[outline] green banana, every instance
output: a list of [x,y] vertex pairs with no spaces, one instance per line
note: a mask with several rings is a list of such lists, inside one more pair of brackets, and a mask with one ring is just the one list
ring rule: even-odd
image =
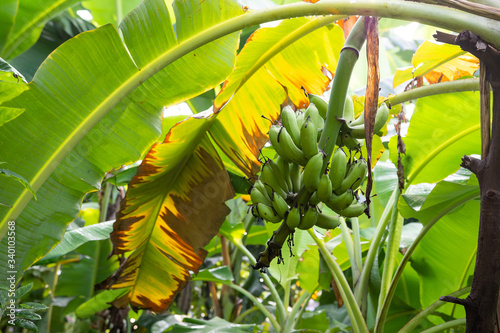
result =
[[343,117],[343,118],[346,122],[348,124],[354,120],[354,107],[352,98],[348,95],[347,94],[344,106]]
[[326,202],[325,203],[328,207],[336,212],[342,211],[343,210],[347,208],[353,203],[354,199],[354,194],[352,190],[348,189],[343,193],[339,195],[334,194],[333,192],[331,198]]
[[282,218],[284,218],[289,209],[289,207],[284,198],[279,195],[275,192],[272,199],[272,206],[277,214]]
[[269,198],[267,192],[263,193],[256,187],[252,187],[250,194],[252,202],[252,203],[256,204],[259,203],[263,203],[267,205],[271,205],[273,203],[272,202]]
[[319,96],[312,94],[310,94],[309,97],[310,102],[312,102],[316,107],[319,113],[323,119],[326,119],[328,104],[328,103]]
[[278,139],[279,139],[279,136],[282,126],[272,125],[268,133],[269,138],[272,145],[277,154],[283,159],[288,162],[292,162],[291,160],[286,157],[284,150],[281,144]]
[[346,174],[347,164],[347,156],[341,148],[337,148],[337,149],[333,154],[330,163],[329,177],[331,181],[332,186],[332,190],[335,190],[340,187],[344,179]]
[[271,165],[272,160],[268,160],[261,166],[261,172],[259,178],[266,185],[266,191],[272,199],[273,192],[276,192],[285,199],[287,197],[287,193],[279,184]]
[[297,194],[300,190],[302,186],[302,180],[303,176],[302,174],[300,165],[291,162],[290,167],[290,177],[292,184],[293,192]]
[[329,215],[323,213],[319,213],[318,216],[317,223],[316,221],[316,226],[327,230],[336,228],[340,223],[340,218],[339,216],[335,216]]
[[293,191],[293,185],[290,176],[290,163],[285,160],[285,159],[278,155],[277,160],[276,158],[276,163],[278,166],[282,176],[286,183],[289,191]]
[[304,214],[304,215],[301,220],[299,225],[298,228],[302,230],[306,230],[312,227],[316,224],[318,217],[318,211],[316,206],[310,206]]
[[364,140],[359,140],[352,137],[348,131],[344,131],[342,128],[337,139],[337,144],[339,147],[344,146],[350,150],[353,151],[359,151],[364,142]]
[[368,167],[366,160],[362,159],[359,159],[350,166],[350,170],[340,186],[340,187],[333,191],[338,195],[343,194],[346,190],[350,188],[354,190],[359,186],[366,176],[366,174]]
[[363,125],[364,123],[364,109],[360,115],[360,116],[350,123],[348,125],[350,128],[351,126],[353,127],[357,125]]
[[325,203],[329,201],[333,193],[332,192],[332,183],[329,176],[327,174],[323,174],[320,179],[316,193],[319,200]]
[[297,111],[296,114],[296,118],[297,124],[299,128],[301,127],[303,123],[305,118],[304,113],[303,111]]
[[315,191],[311,196],[309,200],[309,204],[312,205],[317,205],[321,203],[321,202],[317,195],[317,191]]
[[317,138],[317,130],[316,126],[312,120],[310,116],[308,116],[302,125],[300,132],[300,138],[302,145],[302,150],[306,158],[309,159],[318,153]]
[[[378,110],[375,118],[374,129],[374,134],[380,131],[386,123],[389,117],[390,112],[386,104],[382,103]],[[364,123],[358,125],[348,124],[349,133],[353,138],[360,139],[365,139],[365,128]]]
[[307,163],[307,159],[302,151],[296,146],[286,128],[282,127],[278,137],[278,141],[280,145],[283,150],[283,152],[285,159],[289,160],[297,164],[304,165]]
[[336,212],[338,213],[342,216],[347,217],[357,217],[363,214],[363,213],[366,208],[366,203],[356,203],[351,205],[347,208],[343,210]]
[[301,221],[301,215],[300,211],[298,207],[292,207],[285,218],[285,221],[288,227],[292,230],[293,230],[298,227]]
[[[270,204],[272,202],[271,197],[268,192],[268,190],[269,186],[267,186],[259,179],[257,179],[253,185],[253,187],[257,188],[261,194],[262,193],[266,198],[266,202],[267,200]],[[272,192],[272,191],[273,190],[269,191]]]
[[273,207],[266,205],[262,203],[258,203],[255,207],[256,207],[256,214],[265,220],[272,223],[278,223],[280,222],[284,219],[281,217],[275,212]]
[[292,190],[288,188],[288,185],[284,177],[284,175],[278,165],[273,160],[269,159],[270,160],[266,161],[270,166],[274,174],[276,182],[283,190],[287,193],[291,191]]
[[286,128],[292,139],[295,144],[300,148],[300,128],[297,123],[297,119],[295,113],[291,107],[287,105],[282,109],[281,114],[281,118],[283,126]]
[[324,125],[324,121],[323,117],[321,117],[317,108],[314,104],[309,104],[309,105],[304,114],[305,120],[309,116],[312,120],[316,126],[317,130],[323,129]]
[[303,173],[303,183],[307,190],[311,193],[317,190],[320,180],[324,157],[323,152],[318,152],[317,154],[310,158],[305,167]]

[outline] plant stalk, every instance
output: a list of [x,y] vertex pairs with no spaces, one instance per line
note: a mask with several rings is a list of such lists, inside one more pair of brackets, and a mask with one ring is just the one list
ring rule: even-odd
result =
[[369,333],[366,323],[360,310],[350,287],[339,265],[335,261],[332,255],[326,247],[323,241],[316,236],[312,228],[307,230],[318,246],[321,254],[325,261],[338,287],[342,297],[344,299],[346,308],[352,323],[354,332],[365,333]]
[[[399,217],[398,210],[398,200],[394,200],[389,228],[389,234],[387,244],[387,249],[385,258],[378,303],[378,309],[381,309],[383,303],[386,297],[394,271],[396,264],[397,256],[401,239],[403,223],[403,219]],[[382,332],[384,324],[384,322],[376,321],[374,332]],[[398,186],[396,188],[396,198],[399,198],[400,194],[400,190]]]
[[345,101],[350,80],[354,66],[359,56],[359,51],[362,47],[366,39],[365,23],[364,19],[358,19],[346,40],[340,55],[332,85],[324,128],[318,143],[318,147],[323,150],[325,155],[324,164],[322,172],[326,170],[328,162],[336,144],[342,121]]
[[[273,298],[276,303],[277,310],[280,318],[286,318],[286,311],[283,303],[274,285],[268,275],[260,272],[260,274],[264,282],[269,289]],[[246,255],[252,265],[255,265],[257,262],[255,258],[249,250],[242,244],[238,242],[231,242],[245,255]],[[230,240],[232,239],[227,234],[226,238]]]

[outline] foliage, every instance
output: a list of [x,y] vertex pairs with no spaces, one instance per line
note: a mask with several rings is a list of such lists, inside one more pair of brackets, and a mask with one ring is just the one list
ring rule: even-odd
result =
[[[363,108],[366,67],[354,67],[353,80],[337,67],[348,29],[333,23],[339,19],[359,12],[435,24],[452,30],[462,26],[486,38],[498,37],[500,22],[442,6],[401,1],[359,2],[327,1],[286,5],[260,1],[255,10],[231,1],[70,1],[9,0],[2,4],[0,36],[0,138],[2,187],[0,191],[0,286],[14,273],[16,285],[16,326],[43,331],[103,331],[105,322],[155,332],[222,331],[273,331],[311,330],[333,332],[416,332],[463,325],[464,309],[438,302],[439,296],[468,294],[474,268],[479,210],[477,179],[458,167],[463,154],[480,154],[479,92],[463,91],[463,78],[477,81],[478,60],[454,46],[425,42],[409,44],[394,36],[394,27],[404,23],[382,18],[380,36],[395,47],[381,52],[382,100],[397,101],[382,138],[374,137],[374,186],[370,217],[343,219],[338,229],[298,231],[282,249],[283,265],[274,260],[266,273],[251,269],[278,226],[255,218],[249,213],[248,180],[256,180],[264,156],[274,157],[274,148],[266,146],[270,122],[278,122],[282,105],[288,104],[298,109],[309,106],[309,93],[328,96],[332,78],[347,84],[343,87],[353,99],[357,117]],[[195,115],[163,117],[164,108],[186,101]],[[401,127],[407,154],[399,156],[394,123]],[[11,296],[0,288],[3,326]],[[15,266],[11,266],[9,236],[15,230]],[[414,105],[406,98],[405,87],[422,94]],[[93,15],[92,24],[79,18],[75,11],[88,9]],[[437,92],[446,80],[448,93],[434,95],[424,88],[432,84]],[[398,159],[404,171],[404,187],[398,190]],[[259,28],[259,24],[283,18],[276,26]],[[408,122],[397,123],[399,110]],[[425,87],[412,85],[422,76]]]

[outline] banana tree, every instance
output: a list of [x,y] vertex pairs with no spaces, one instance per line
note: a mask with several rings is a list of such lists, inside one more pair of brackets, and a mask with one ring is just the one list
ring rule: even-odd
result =
[[[262,115],[274,122],[279,116],[280,106],[288,100],[300,109],[310,103],[304,92],[320,94],[326,90],[329,79],[322,72],[322,67],[337,77],[337,65],[343,42],[341,29],[330,24],[349,15],[360,15],[404,19],[456,31],[469,30],[499,49],[500,25],[496,8],[484,4],[468,2],[468,10],[441,5],[402,1],[345,1],[335,0],[277,6],[263,10],[255,10],[230,1],[175,1],[172,8],[160,0],[146,0],[125,16],[118,27],[107,25],[79,35],[60,46],[42,64],[29,84],[12,80],[0,82],[3,91],[13,92],[2,100],[1,112],[11,112],[0,129],[1,158],[9,178],[5,178],[0,193],[0,216],[1,252],[7,254],[10,246],[6,236],[9,226],[16,225],[15,262],[3,255],[0,264],[2,282],[12,273],[18,281],[25,270],[47,254],[63,237],[67,226],[75,217],[86,193],[99,190],[105,173],[142,158],[142,163],[133,179],[111,236],[114,246],[113,253],[124,258],[119,269],[108,281],[109,286],[116,290],[114,304],[161,311],[167,309],[176,294],[190,278],[190,271],[197,272],[206,254],[203,248],[217,232],[229,210],[223,203],[234,196],[227,169],[250,178],[254,178],[260,168],[259,153],[267,140],[268,122]],[[166,106],[177,104],[219,86],[223,82],[223,86],[210,111],[198,114],[175,125],[160,144],[162,110]],[[280,19],[285,20],[277,31],[255,33],[236,59],[240,30],[247,27]],[[11,57],[24,49],[12,50],[8,47],[19,43],[4,32],[2,52]],[[291,64],[304,48],[313,52],[299,59],[311,67],[295,68]],[[409,183],[418,180],[419,167],[407,162]],[[358,305],[351,304],[353,322],[362,326]],[[379,224],[378,239],[370,253],[375,254],[386,226]],[[362,286],[368,282],[370,268],[361,273]],[[23,24],[11,19],[12,32],[23,28]],[[466,90],[461,82],[452,86],[451,91]],[[397,204],[399,196],[397,191],[387,207]],[[398,95],[391,101],[395,104],[407,100]],[[388,210],[384,214],[386,223],[390,220]],[[366,292],[361,289],[358,302]],[[16,9],[16,0],[8,3]],[[423,154],[422,166],[428,165]],[[318,17],[293,19],[312,15]],[[396,286],[390,285],[388,295]],[[332,273],[339,278],[339,270]]]

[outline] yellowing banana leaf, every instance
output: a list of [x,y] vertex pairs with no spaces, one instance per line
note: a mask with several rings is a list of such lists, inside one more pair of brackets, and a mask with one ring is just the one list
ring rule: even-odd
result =
[[393,88],[409,80],[424,75],[428,82],[431,83],[455,80],[465,76],[471,76],[479,67],[479,60],[467,52],[461,50],[459,46],[447,44],[437,44],[429,41],[425,41],[416,51],[412,59],[412,67],[397,70],[393,80]]
[[146,156],[131,183],[123,206],[117,218],[111,238],[114,245],[113,254],[131,253],[119,271],[116,282],[111,286],[116,289],[132,287],[130,292],[118,301],[119,305],[130,302],[132,306],[159,312],[167,309],[177,292],[183,288],[190,276],[190,271],[197,272],[206,255],[204,248],[217,232],[230,209],[223,203],[235,195],[227,173],[206,133],[214,118],[205,118],[203,112],[174,126],[167,136],[163,144],[156,144]]
[[[260,164],[258,160],[259,151],[268,139],[267,134],[271,121],[275,121],[278,117],[283,103],[289,98],[299,108],[306,107],[309,102],[302,88],[311,93],[321,94],[326,90],[329,80],[324,71],[334,74],[339,54],[344,42],[343,31],[336,25],[326,25],[335,19],[330,18],[299,18],[284,21],[274,28],[263,28],[256,31],[239,54],[235,70],[225,83],[214,103],[214,108],[222,111],[209,131],[214,139],[221,148],[242,171],[250,178],[258,172]],[[262,115],[269,120],[262,119]],[[307,37],[301,37],[307,33]]]
[[[162,0],[147,0],[125,18],[120,28],[123,38],[111,24],[79,35],[63,44],[51,54],[41,66],[26,92],[1,106],[25,109],[24,113],[2,126],[0,133],[0,152],[9,169],[25,178],[36,193],[38,201],[32,200],[32,194],[20,184],[9,178],[3,179],[0,194],[0,251],[7,254],[7,240],[4,236],[8,221],[16,221],[16,269],[19,277],[25,269],[44,256],[62,239],[66,227],[75,217],[85,193],[99,189],[101,181],[106,172],[139,159],[161,133],[161,115],[164,105],[175,104],[204,92],[221,83],[233,69],[238,41],[238,33],[234,33],[196,50],[189,37],[206,34],[206,30],[219,22],[243,13],[241,6],[231,1],[197,0],[178,1],[174,3],[177,23],[175,32],[169,20],[169,10]],[[1,284],[7,283],[6,274],[10,270],[4,255],[0,260]]]
[[25,51],[36,42],[42,30],[45,23],[53,17],[79,2],[78,0],[47,0],[43,1],[35,0],[2,0],[2,5],[0,5],[0,22],[3,22],[0,26],[0,57],[7,59],[11,59]]

